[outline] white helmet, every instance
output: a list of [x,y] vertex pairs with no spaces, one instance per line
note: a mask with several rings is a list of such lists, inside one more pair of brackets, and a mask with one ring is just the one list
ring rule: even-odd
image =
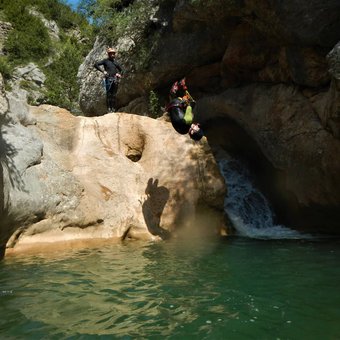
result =
[[109,55],[109,53],[116,53],[116,50],[114,48],[110,47],[109,48],[108,47],[106,51]]

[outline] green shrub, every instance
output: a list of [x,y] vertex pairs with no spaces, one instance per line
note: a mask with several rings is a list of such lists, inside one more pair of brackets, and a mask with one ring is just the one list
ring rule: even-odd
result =
[[9,61],[16,61],[17,63],[21,63],[29,61],[37,61],[41,60],[49,55],[51,47],[51,41],[47,29],[39,18],[29,14],[26,1],[14,0],[4,0],[4,12],[7,19],[12,23],[13,28],[9,33],[7,40],[5,42],[4,46],[8,54]]
[[161,116],[162,115],[160,102],[159,98],[156,93],[152,90],[151,90],[149,94],[149,110],[151,114],[151,117],[156,118]]
[[77,82],[77,74],[79,66],[82,61],[82,56],[77,44],[73,42],[71,38],[65,45],[62,52],[58,58],[47,68],[45,70],[47,77],[46,81],[47,93],[47,101],[49,104],[61,106],[71,110],[73,109],[78,99],[79,91],[79,86]]
[[[46,90],[42,101],[70,109],[76,108],[78,99],[79,89],[77,82],[77,73],[79,66],[91,48],[94,38],[94,31],[84,15],[74,12],[61,0],[0,0],[0,12],[2,20],[11,22],[13,28],[10,32],[5,43],[6,57],[0,57],[0,71],[5,79],[9,79],[15,66],[26,64],[32,61],[38,64],[47,77],[45,84]],[[48,20],[55,20],[61,32],[58,41],[51,40],[48,30],[40,18],[30,14],[29,9],[34,9],[41,14]],[[79,31],[83,39],[79,42],[77,38],[72,38],[68,35],[70,28]],[[22,86],[26,88],[30,85],[22,81]]]
[[4,56],[0,56],[0,72],[5,80],[7,80],[11,78],[12,73],[13,69],[11,65],[8,60],[8,58]]
[[74,12],[72,12],[71,8],[67,6],[63,3],[58,0],[35,0],[34,5],[38,10],[40,12],[44,15],[46,19],[55,21],[60,29],[68,29],[77,25],[80,22]]
[[110,0],[100,0],[96,2],[96,8],[94,12],[95,21],[100,30],[100,35],[106,39],[108,45],[116,45],[118,40],[122,37],[131,39],[136,47],[126,53],[125,58],[129,60],[130,69],[138,71],[147,69],[150,65],[153,53],[158,44],[160,35],[150,30],[150,15],[153,11],[155,5],[155,1],[143,0],[127,2],[126,6],[123,5],[124,1]]
[[21,80],[20,83],[20,88],[22,88],[28,90],[28,91],[32,89],[32,83],[26,80]]

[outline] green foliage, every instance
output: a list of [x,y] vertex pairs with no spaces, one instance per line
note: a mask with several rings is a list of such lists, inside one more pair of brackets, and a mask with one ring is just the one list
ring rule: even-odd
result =
[[23,29],[17,29],[11,31],[5,44],[5,47],[9,55],[10,60],[20,62],[31,61],[40,61],[48,56],[51,48],[51,42],[47,30],[43,25],[39,19],[32,17],[31,24]]
[[[47,89],[45,95],[44,102],[64,107],[70,109],[75,108],[78,98],[79,87],[77,83],[77,73],[79,66],[91,47],[94,39],[94,31],[84,15],[72,11],[70,7],[65,4],[64,0],[0,0],[0,12],[2,20],[11,22],[13,28],[9,33],[4,48],[6,52],[6,57],[0,57],[0,71],[6,80],[10,78],[13,68],[18,65],[23,65],[33,61],[43,70],[47,77],[45,85]],[[59,28],[59,40],[51,40],[47,29],[40,17],[30,13],[31,8],[48,20],[54,20]],[[30,85],[22,81],[22,87],[29,89]],[[70,32],[76,32],[78,37],[71,37]]]
[[[74,27],[81,27],[89,25],[86,18],[83,14],[73,12],[69,6],[65,4],[63,0],[1,0],[0,6],[0,10],[2,10],[4,15],[8,21],[17,23],[21,21],[21,17],[26,13],[23,12],[28,12],[28,9],[33,8],[44,15],[47,20],[54,20],[58,25],[59,29],[68,29]],[[25,25],[29,24],[28,22],[24,22]]]
[[80,25],[86,19],[77,15],[72,11],[70,7],[66,6],[65,4],[58,0],[35,0],[34,5],[38,10],[40,12],[44,15],[46,19],[55,21],[60,29],[69,29],[73,27]]
[[49,36],[48,31],[41,19],[33,15],[28,11],[33,8],[44,16],[48,20],[55,20],[62,32],[69,29],[76,28],[89,37],[88,41],[91,43],[93,39],[92,30],[90,25],[84,16],[74,12],[60,0],[35,0],[33,4],[31,0],[2,0],[0,9],[2,14],[13,26],[13,30],[10,31],[8,38],[5,44],[5,48],[9,56],[10,61],[17,64],[21,64],[30,61],[38,61],[43,62],[50,56],[53,49],[51,40]]
[[51,45],[51,42],[46,28],[40,19],[30,14],[26,7],[25,1],[17,0],[4,0],[3,6],[4,6],[3,10],[7,20],[11,22],[14,28],[10,32],[4,46],[7,52],[10,61],[18,63],[28,61],[34,61],[43,59],[48,56]]
[[30,94],[28,94],[27,98],[27,102],[28,104],[34,106],[32,105],[36,105],[38,104]]
[[129,39],[132,44],[136,48],[132,48],[126,53],[125,58],[129,60],[130,68],[138,71],[149,67],[152,58],[152,54],[156,47],[159,41],[159,36],[150,30],[150,17],[154,10],[156,2],[149,0],[128,1],[118,0],[83,0],[82,3],[87,12],[91,13],[94,23],[97,27],[102,37],[106,39],[107,45],[111,45],[115,46],[120,38]]
[[149,94],[149,110],[151,114],[151,117],[155,118],[160,117],[162,113],[161,111],[161,107],[159,98],[156,93],[152,90],[151,90]]
[[77,8],[78,13],[82,14],[85,17],[90,19],[92,21],[95,13],[96,5],[96,0],[80,0],[80,1]]
[[80,50],[75,42],[70,39],[65,45],[63,51],[50,67],[46,68],[45,73],[47,74],[46,87],[48,88],[47,93],[47,101],[49,104],[61,106],[71,110],[75,108],[75,103],[77,102],[79,93],[79,87],[77,81],[77,73],[79,66],[82,61],[82,55]]
[[7,80],[11,78],[12,70],[11,64],[8,61],[7,57],[3,56],[0,56],[0,72],[6,81]]
[[20,87],[27,90],[30,90],[32,86],[32,83],[26,80],[21,80],[20,83]]

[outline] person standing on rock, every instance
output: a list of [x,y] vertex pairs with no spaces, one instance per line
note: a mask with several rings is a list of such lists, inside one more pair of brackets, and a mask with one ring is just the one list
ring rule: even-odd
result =
[[[95,63],[94,66],[95,68],[104,74],[105,80],[106,98],[107,112],[115,112],[116,108],[116,96],[118,88],[118,84],[123,72],[122,68],[119,64],[115,59],[116,54],[116,50],[113,48],[108,48],[107,50],[108,58],[102,60]],[[103,66],[104,70],[100,67]]]
[[181,134],[189,134],[190,138],[198,142],[203,136],[203,132],[201,128],[199,123],[193,123],[194,115],[192,109],[195,104],[194,100],[189,93],[185,81],[185,77],[179,81],[176,81],[172,86],[170,92],[170,103],[167,105],[166,110],[169,113],[172,125],[177,132]]

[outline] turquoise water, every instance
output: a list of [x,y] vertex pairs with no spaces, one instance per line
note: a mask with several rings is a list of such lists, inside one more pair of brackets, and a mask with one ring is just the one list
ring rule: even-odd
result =
[[340,241],[321,240],[317,241],[290,240],[264,241],[236,237],[222,240],[210,239],[175,240],[167,242],[145,244],[136,242],[87,249],[69,250],[46,256],[37,254],[5,258],[0,264],[0,339],[7,339],[229,339],[340,339],[340,333],[340,246]]

